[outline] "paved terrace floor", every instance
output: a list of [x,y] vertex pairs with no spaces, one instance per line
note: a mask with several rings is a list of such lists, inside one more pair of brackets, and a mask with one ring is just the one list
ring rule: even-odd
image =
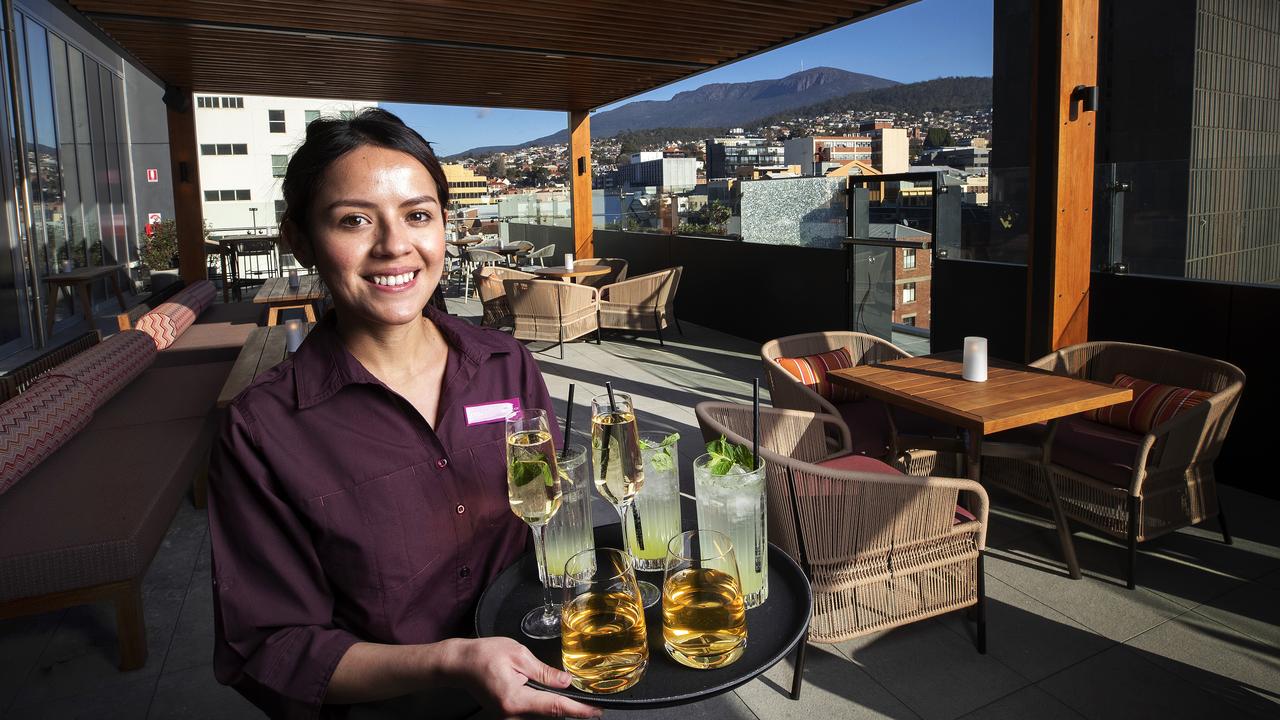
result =
[[[1041,513],[996,496],[986,565],[989,600],[989,655],[975,653],[969,624],[954,614],[832,646],[811,646],[801,701],[787,698],[792,671],[789,659],[735,692],[695,705],[643,714],[655,718],[769,720],[831,718],[1179,718],[1280,716],[1280,503],[1224,487],[1222,492],[1237,544],[1224,547],[1215,532],[1191,529],[1143,546],[1140,562],[1141,588],[1126,591],[1122,579],[1124,551],[1113,541],[1080,532],[1076,540],[1085,578],[1072,582],[1058,563],[1054,531]],[[145,581],[149,658],[144,669],[124,674],[116,670],[113,614],[107,605],[88,606],[0,623],[0,716],[15,718],[255,718],[255,711],[234,692],[218,685],[212,676],[212,611],[207,523],[204,514],[184,502]],[[756,344],[684,323],[684,332],[661,349],[653,339],[606,339],[603,345],[570,343],[562,361],[554,351],[537,355],[561,414],[568,383],[575,381],[578,422],[585,420],[590,396],[608,380],[636,397],[644,428],[680,431],[684,485],[690,485],[689,463],[700,451],[692,405],[707,398],[749,401],[751,379],[760,372]],[[459,315],[478,316],[479,303],[451,301]],[[597,504],[597,518],[611,516],[612,508]],[[609,717],[641,715],[610,711]]]

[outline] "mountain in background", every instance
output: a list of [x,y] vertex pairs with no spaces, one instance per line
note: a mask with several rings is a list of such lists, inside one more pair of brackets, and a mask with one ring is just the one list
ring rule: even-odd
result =
[[[652,129],[662,127],[736,127],[792,109],[865,91],[898,86],[896,81],[829,67],[820,67],[792,74],[783,78],[740,83],[716,83],[679,93],[666,101],[637,101],[591,116],[592,136],[600,138],[612,137],[622,131]],[[516,145],[473,148],[451,157],[475,156],[539,145],[568,143],[568,131],[564,131]]]
[[758,124],[765,125],[799,117],[813,117],[850,110],[872,113],[881,111],[920,114],[925,112],[958,111],[988,109],[992,107],[992,77],[947,77],[855,93],[840,98],[816,103],[761,119]]

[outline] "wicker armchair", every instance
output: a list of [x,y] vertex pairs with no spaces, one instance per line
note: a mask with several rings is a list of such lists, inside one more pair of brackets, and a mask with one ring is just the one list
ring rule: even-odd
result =
[[579,284],[587,284],[598,288],[602,288],[610,284],[616,283],[627,278],[629,264],[627,260],[619,258],[583,258],[575,261],[575,265],[579,263],[586,265],[601,265],[609,267],[610,271],[608,274],[590,277],[583,277],[579,279]]
[[532,251],[527,257],[531,264],[525,267],[533,267],[532,263],[536,261],[538,267],[545,267],[545,260],[553,256],[556,248],[554,244],[550,244]]
[[[849,438],[839,417],[793,410],[761,408],[760,449],[767,468],[767,531],[770,540],[798,562],[811,582],[814,598],[808,641],[834,643],[969,607],[976,607],[977,651],[985,653],[986,638],[983,560],[988,520],[988,497],[981,485],[967,479],[904,476],[873,460],[854,456],[855,464],[884,468],[884,472],[833,469],[816,464],[830,459],[825,434],[832,429],[844,440],[837,457],[850,455]],[[750,405],[703,401],[694,410],[706,441],[723,435],[733,443],[749,444],[753,419]],[[957,518],[957,500],[960,492],[968,493],[974,520]],[[803,666],[803,648],[797,664],[792,694],[797,697]]]
[[867,398],[858,398],[837,406],[800,382],[778,363],[778,358],[807,356],[845,348],[856,366],[910,357],[907,352],[889,342],[870,334],[848,331],[829,331],[793,335],[769,341],[761,347],[761,357],[770,388],[773,407],[829,414],[839,417],[848,425],[853,437],[853,451],[879,458],[888,458],[901,469],[911,475],[927,476],[941,469],[942,458],[937,451],[952,453],[963,452],[963,446],[956,437],[955,430],[911,412],[886,407],[882,402]]
[[600,326],[605,329],[631,331],[656,332],[660,345],[664,344],[662,330],[674,321],[679,330],[679,324],[674,312],[674,301],[682,273],[682,266],[634,277],[600,288]]
[[504,281],[508,279],[531,279],[537,276],[514,269],[497,266],[482,266],[475,271],[475,285],[483,307],[481,324],[490,327],[503,327],[512,325],[512,311],[506,295]]
[[507,279],[503,282],[514,321],[514,335],[517,339],[531,341],[553,341],[560,346],[560,358],[564,357],[564,343],[595,331],[599,342],[599,292],[594,288],[553,280],[523,279]]
[[[1009,437],[1003,451],[999,442],[983,444],[998,456],[983,458],[983,482],[1047,506],[1055,506],[1066,557],[1073,578],[1080,576],[1070,544],[1071,519],[1128,543],[1127,586],[1135,588],[1137,544],[1216,517],[1226,544],[1232,543],[1217,495],[1213,463],[1222,448],[1246,378],[1241,370],[1228,362],[1164,348],[1117,342],[1092,342],[1068,347],[1037,360],[1032,366],[1064,375],[1110,384],[1119,372],[1150,381],[1214,393],[1206,402],[1175,416],[1143,436],[1075,416],[1046,427],[1041,432]],[[1030,452],[1017,452],[1018,442],[1037,443]]]
[[506,266],[506,257],[490,250],[474,248],[465,249],[466,266],[464,270],[465,280],[464,299],[470,299],[470,285],[473,276],[481,267]]

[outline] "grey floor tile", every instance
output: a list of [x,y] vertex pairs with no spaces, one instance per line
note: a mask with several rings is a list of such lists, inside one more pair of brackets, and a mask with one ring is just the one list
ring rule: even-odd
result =
[[1027,685],[1028,681],[990,655],[979,655],[971,640],[947,629],[939,619],[933,619],[837,645],[840,650],[916,713],[927,720],[958,717]]
[[1028,686],[964,716],[962,720],[1022,720],[1026,718],[1035,718],[1039,720],[1079,720],[1083,717],[1037,687]]
[[989,549],[985,567],[989,574],[1086,627],[1112,640],[1122,642],[1188,610],[1184,606],[1141,587],[1130,591],[1113,578],[1099,578],[1089,571],[1079,580],[1070,580],[1059,563],[1049,564],[1034,553],[1021,550],[1026,545],[1020,541],[1014,549],[998,548]]
[[[1114,642],[1103,637],[1021,592],[998,580],[988,578],[986,589],[988,600],[988,653],[1029,681],[1038,681],[1081,660],[1113,646]],[[966,640],[973,637],[973,626],[962,613],[952,613],[939,620]]]
[[776,665],[759,678],[735,691],[760,720],[812,720],[816,718],[882,718],[913,719],[919,716],[876,681],[866,672],[834,649],[827,646],[813,644],[808,647],[802,691],[798,701],[791,700],[789,693],[794,675],[793,656]]
[[154,692],[156,681],[155,677],[133,679],[88,691],[76,693],[60,697],[28,702],[11,708],[8,714],[2,715],[9,720],[138,720],[146,717]]
[[194,508],[188,500],[183,500],[148,570],[144,583],[147,587],[168,588],[184,588],[189,584],[191,573],[204,542],[208,526],[206,510]]
[[204,720],[234,720],[263,717],[262,713],[234,690],[216,682],[211,665],[204,665],[173,673],[166,673],[159,678],[147,717],[153,720],[164,720],[170,718],[200,718]]
[[53,636],[64,612],[56,611],[33,616],[17,618],[0,622],[0,716],[12,703],[28,677],[37,665],[38,659]]
[[168,674],[198,666],[207,665],[212,662],[214,645],[214,610],[212,584],[208,577],[193,579],[173,632],[161,673]]
[[1257,582],[1262,585],[1273,588],[1280,589],[1280,571],[1278,571],[1264,576],[1258,579]]
[[648,720],[758,720],[757,715],[734,693],[730,692],[704,701],[677,707],[637,711],[608,710],[604,715],[608,718],[632,718]]
[[1223,717],[1263,717],[1254,713],[1234,710],[1225,714],[1221,700],[1146,659],[1141,651],[1125,646],[1117,646],[1040,682],[1038,686],[1064,704],[1088,718],[1159,718],[1163,720],[1195,719]]
[[1280,569],[1280,556],[1274,548],[1269,548],[1252,541],[1242,540],[1230,546],[1223,543],[1217,532],[1204,533],[1198,527],[1162,537],[1141,546],[1138,564],[1138,584],[1188,607],[1194,607],[1234,590],[1246,582]]
[[1280,500],[1271,499],[1226,485],[1218,485],[1219,499],[1222,508],[1226,513],[1233,537],[1256,542],[1275,548],[1280,548],[1280,525],[1274,521],[1280,513]]
[[1273,646],[1243,635],[1195,613],[1190,613],[1169,621],[1131,640],[1127,645],[1146,654],[1145,658],[1207,693],[1239,707],[1265,715],[1280,716],[1280,650]]
[[1270,644],[1280,653],[1280,587],[1258,582],[1248,584],[1196,608],[1194,612],[1217,622],[1245,635]]

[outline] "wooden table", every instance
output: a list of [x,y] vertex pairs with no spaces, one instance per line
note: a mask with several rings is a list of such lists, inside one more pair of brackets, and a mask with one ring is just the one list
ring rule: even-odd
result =
[[[996,359],[989,359],[988,381],[980,383],[963,380],[960,352],[908,358],[833,371],[828,375],[832,382],[886,402],[956,426],[964,436],[967,477],[980,482],[982,443],[986,435],[1043,422],[1052,423],[1063,417],[1132,400],[1132,390],[1059,375]],[[1055,492],[1051,492],[1064,557],[1073,577],[1080,577],[1067,525]]]
[[313,303],[325,299],[327,291],[317,274],[299,276],[299,288],[289,288],[288,277],[270,278],[258,290],[253,300],[255,304],[268,304],[268,327],[277,325],[279,311],[287,309],[303,309],[309,323],[317,322]]
[[57,301],[60,289],[66,286],[74,299],[77,288],[80,296],[80,302],[85,319],[92,329],[94,322],[90,284],[95,280],[105,277],[109,277],[122,312],[127,312],[127,308],[121,292],[118,275],[123,269],[124,265],[112,265],[108,266],[78,268],[74,270],[45,276],[44,280],[47,285],[47,329],[51,335],[55,320]]
[[564,266],[547,267],[535,269],[532,273],[539,276],[558,279],[568,282],[576,282],[578,278],[598,276],[608,274],[611,270],[609,266],[591,264],[587,265],[575,263],[572,270]]
[[233,291],[236,301],[242,300],[241,288],[245,284],[240,277],[239,258],[242,244],[258,241],[269,241],[272,245],[272,259],[268,262],[269,268],[273,261],[276,269],[280,268],[280,237],[275,235],[251,235],[217,237],[206,240],[206,252],[213,250],[216,244],[216,252],[220,256],[224,303],[229,301],[228,293]]
[[[225,407],[259,375],[283,361],[286,357],[286,325],[276,325],[256,328],[250,332],[220,393],[217,402],[219,408]],[[304,329],[307,334],[314,327],[314,323],[305,323]]]
[[483,242],[483,238],[475,237],[465,237],[446,241],[447,243],[464,249],[470,246]]

